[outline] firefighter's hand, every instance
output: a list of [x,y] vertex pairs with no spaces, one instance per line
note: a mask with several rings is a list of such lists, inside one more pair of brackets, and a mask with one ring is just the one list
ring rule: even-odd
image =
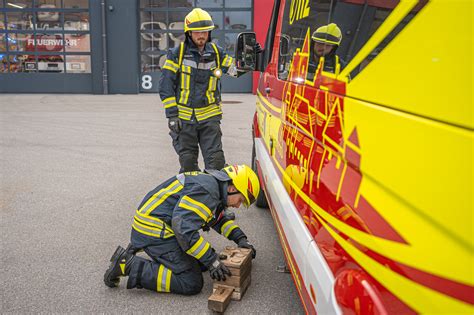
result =
[[258,42],[256,42],[255,49],[256,54],[259,54],[263,52],[263,50],[261,46]]
[[168,126],[170,130],[176,133],[179,133],[182,128],[182,122],[180,118],[176,117],[172,117],[168,119]]
[[231,276],[231,273],[229,269],[217,258],[212,264],[209,268],[210,275],[212,279],[219,281],[225,281],[226,279],[226,275]]
[[256,256],[256,250],[254,246],[248,241],[246,237],[243,237],[239,239],[237,243],[239,248],[244,248],[251,249],[252,253],[252,258],[253,260]]

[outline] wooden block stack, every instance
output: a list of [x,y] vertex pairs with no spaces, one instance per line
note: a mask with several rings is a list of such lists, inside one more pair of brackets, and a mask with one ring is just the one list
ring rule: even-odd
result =
[[215,281],[213,285],[213,294],[209,297],[208,304],[209,309],[219,312],[224,312],[230,301],[230,299],[235,300],[241,300],[251,282],[251,268],[252,264],[251,251],[250,249],[231,247],[233,246],[227,246],[221,253],[219,256],[220,261],[228,267],[232,274],[233,275],[229,277],[224,281]]

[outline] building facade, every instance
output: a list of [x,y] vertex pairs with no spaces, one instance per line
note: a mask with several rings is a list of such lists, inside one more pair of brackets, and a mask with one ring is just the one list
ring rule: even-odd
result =
[[[168,49],[177,46],[183,39],[184,17],[195,7],[200,7],[208,11],[213,18],[216,28],[212,33],[212,40],[225,49],[229,54],[233,55],[237,36],[240,32],[255,31],[254,16],[258,16],[252,0],[68,0],[0,0],[0,92],[7,93],[88,93],[101,94],[158,92],[159,80]],[[248,74],[236,79],[223,76],[222,87],[224,92],[252,92],[252,75]],[[266,27],[259,21],[262,29]]]

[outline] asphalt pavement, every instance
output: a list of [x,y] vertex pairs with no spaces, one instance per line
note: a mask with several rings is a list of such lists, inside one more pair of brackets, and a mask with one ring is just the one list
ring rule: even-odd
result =
[[[133,214],[145,194],[164,180],[176,174],[179,168],[177,156],[171,145],[164,111],[157,95],[22,95],[0,94],[0,156],[1,194],[0,198],[1,264],[1,314],[52,313],[111,313],[208,314],[207,300],[213,288],[208,272],[204,274],[205,284],[201,293],[194,296],[181,296],[135,289],[127,290],[123,279],[119,288],[111,289],[103,285],[103,276],[116,245],[128,245]],[[253,261],[252,282],[242,302],[232,301],[225,314],[300,314],[304,313],[290,274],[276,273],[276,268],[283,260],[283,254],[269,210],[253,207],[235,210],[237,221],[257,250],[257,258]],[[228,164],[251,163],[251,126],[256,96],[249,94],[224,94],[224,118],[222,122],[224,150]],[[233,243],[212,231],[203,235],[218,250]]]

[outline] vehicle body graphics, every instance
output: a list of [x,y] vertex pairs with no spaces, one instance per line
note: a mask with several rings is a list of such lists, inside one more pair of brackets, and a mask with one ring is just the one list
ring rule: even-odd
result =
[[[470,313],[474,311],[472,217],[472,149],[473,141],[471,61],[472,33],[469,22],[472,18],[472,3],[461,1],[449,4],[445,1],[390,1],[378,0],[368,1],[373,6],[391,10],[378,27],[353,54],[345,67],[334,73],[322,72],[324,59],[320,61],[314,76],[308,76],[312,26],[298,36],[297,47],[286,61],[282,61],[280,42],[285,35],[282,30],[294,14],[294,21],[315,18],[311,12],[289,10],[288,6],[304,5],[305,1],[283,0],[276,5],[278,17],[274,30],[273,53],[259,81],[255,122],[255,149],[259,175],[267,197],[288,264],[305,309],[309,313],[341,313],[372,314],[444,312]],[[449,34],[456,42],[456,53],[466,67],[460,67],[460,60],[451,56],[452,51],[440,44],[440,39]],[[440,16],[445,24],[456,23],[459,34],[453,34],[439,25]],[[363,5],[364,0],[338,1],[339,7]],[[289,20],[284,19],[285,8],[291,12]],[[402,23],[409,16],[409,23]]]

